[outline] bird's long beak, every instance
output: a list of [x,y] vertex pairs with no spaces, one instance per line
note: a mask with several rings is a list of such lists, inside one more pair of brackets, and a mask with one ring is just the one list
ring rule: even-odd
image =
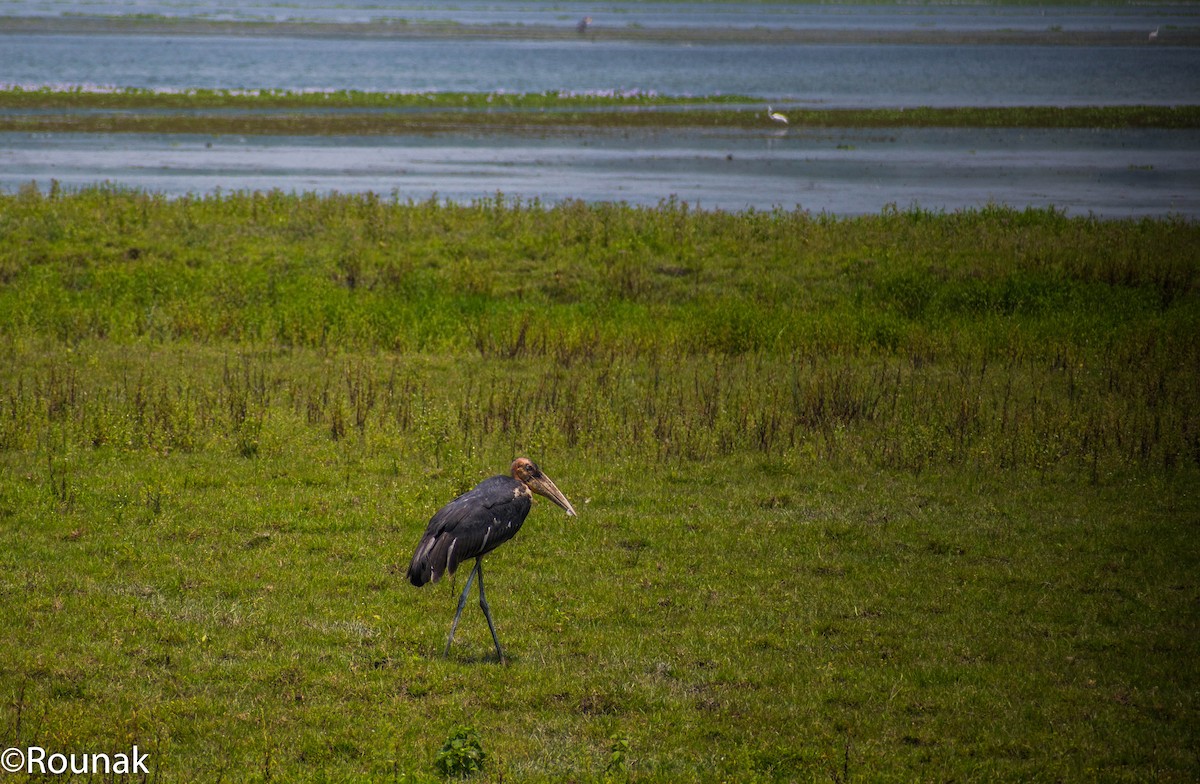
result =
[[526,482],[532,491],[547,498],[566,511],[568,516],[576,516],[576,512],[569,501],[556,486],[550,478],[544,474],[540,474]]

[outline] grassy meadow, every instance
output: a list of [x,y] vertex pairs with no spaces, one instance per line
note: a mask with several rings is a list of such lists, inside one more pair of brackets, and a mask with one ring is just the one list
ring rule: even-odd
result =
[[[897,210],[851,219],[792,212],[702,213],[670,200],[654,208],[484,200],[468,205],[274,193],[172,199],[102,187],[73,194],[30,189],[0,199],[0,746],[83,753],[147,752],[150,781],[439,782],[439,751],[459,727],[473,728],[486,757],[475,781],[633,781],[1196,780],[1200,767],[1200,226],[1183,220],[1107,220],[998,208],[951,214]],[[470,603],[449,658],[440,655],[462,579],[414,590],[403,577],[411,551],[434,509],[522,454],[535,459],[580,510],[576,520],[538,501],[521,534],[488,558],[488,595],[510,663],[497,664],[483,615]]]

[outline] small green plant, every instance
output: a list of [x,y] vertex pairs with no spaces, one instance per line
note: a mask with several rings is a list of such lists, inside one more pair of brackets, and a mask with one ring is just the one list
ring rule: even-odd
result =
[[465,777],[474,773],[481,771],[487,756],[481,745],[479,734],[473,727],[457,727],[438,753],[435,764],[438,770],[446,776]]
[[605,769],[605,779],[613,781],[627,780],[628,775],[627,761],[630,749],[628,739],[620,733],[614,733],[610,738],[610,754]]

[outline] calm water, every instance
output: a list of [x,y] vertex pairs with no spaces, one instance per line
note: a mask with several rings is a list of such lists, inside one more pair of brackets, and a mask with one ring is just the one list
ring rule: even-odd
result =
[[0,82],[22,85],[85,85],[165,89],[208,88],[320,90],[517,92],[638,90],[668,95],[740,94],[805,105],[866,106],[1055,105],[1171,104],[1200,102],[1200,49],[1179,47],[974,46],[893,45],[696,45],[622,41],[400,40],[315,38],[311,39],[110,35],[0,35]]
[[[964,130],[816,133],[765,127],[761,132],[713,134],[694,132],[515,136],[448,135],[373,139],[0,134],[0,188],[10,191],[31,180],[79,186],[104,180],[173,194],[246,189],[373,191],[417,199],[438,197],[466,200],[496,193],[553,201],[566,198],[653,203],[672,196],[706,207],[729,209],[784,207],[843,213],[874,212],[888,204],[950,210],[995,202],[1018,206],[1055,204],[1077,214],[1130,215],[1176,213],[1200,218],[1200,139],[1195,132],[987,131]],[[639,91],[670,95],[743,94],[779,105],[852,107],[1167,104],[1200,104],[1200,48],[1173,46],[792,45],[696,44],[574,39],[560,41],[234,36],[0,34],[0,83],[32,86],[407,91],[610,92]],[[1064,8],[909,7],[539,2],[462,0],[452,4],[257,0],[248,3],[166,2],[0,2],[0,16],[153,14],[194,18],[363,22],[376,19],[572,25],[586,13],[596,25],[779,27],[878,30],[944,29],[959,30],[1125,30],[1197,28],[1200,7]]]
[[552,202],[570,198],[652,204],[672,196],[702,208],[733,210],[780,207],[843,214],[873,213],[890,204],[951,210],[995,203],[1019,207],[1054,205],[1076,215],[1130,216],[1176,214],[1200,218],[1200,133],[903,129],[885,131],[654,132],[482,137],[471,134],[358,138],[237,137],[0,134],[0,187],[10,190],[35,179],[46,185],[51,177],[70,188],[106,180],[169,194],[239,190],[374,192],[415,200],[437,198],[465,201],[497,193]]

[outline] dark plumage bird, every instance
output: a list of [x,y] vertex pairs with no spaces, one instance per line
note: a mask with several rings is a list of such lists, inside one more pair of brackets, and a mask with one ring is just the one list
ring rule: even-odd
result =
[[445,649],[448,653],[473,580],[478,576],[480,602],[495,644],[498,658],[503,662],[503,655],[484,591],[481,558],[516,535],[531,509],[533,492],[546,497],[574,517],[576,513],[571,504],[550,479],[528,458],[518,458],[511,464],[511,476],[496,476],[485,480],[445,505],[434,514],[417,546],[408,571],[409,582],[418,587],[438,580],[445,574],[454,574],[459,564],[474,557],[475,563],[460,597]]

